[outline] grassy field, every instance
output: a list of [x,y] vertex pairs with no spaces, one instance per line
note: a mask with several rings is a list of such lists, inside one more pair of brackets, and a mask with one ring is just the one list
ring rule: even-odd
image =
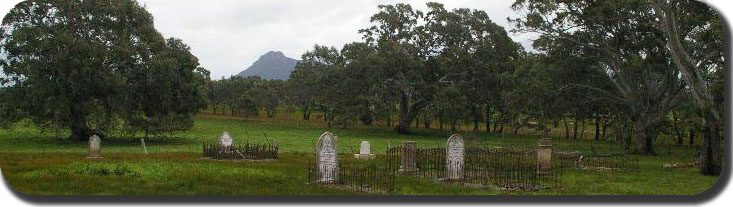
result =
[[[321,123],[307,123],[293,119],[274,119],[260,118],[248,120],[221,115],[204,114],[197,116],[194,128],[184,133],[175,134],[169,138],[155,138],[146,140],[149,154],[143,154],[139,139],[129,138],[125,135],[112,133],[102,143],[104,160],[85,160],[87,144],[64,139],[66,132],[51,130],[41,130],[29,124],[19,124],[10,130],[0,129],[0,167],[6,180],[20,192],[36,195],[337,195],[370,194],[343,189],[330,188],[308,183],[306,165],[311,158],[315,142],[321,134],[327,131],[339,136],[339,151],[345,156],[358,151],[360,141],[371,141],[373,152],[379,153],[406,140],[418,141],[419,147],[443,147],[450,133],[446,131],[421,129],[412,135],[397,135],[388,128],[373,126],[358,126],[348,129],[330,128]],[[663,164],[690,161],[691,148],[683,147],[658,150],[665,155],[640,157],[640,171],[634,173],[569,170],[561,177],[562,187],[533,192],[488,190],[452,184],[445,184],[429,178],[398,177],[395,182],[395,191],[386,194],[403,195],[495,195],[500,194],[541,195],[689,195],[701,193],[713,185],[718,177],[702,176],[694,169],[662,170]],[[216,142],[223,131],[229,131],[237,143],[254,142],[275,142],[280,145],[280,158],[272,161],[215,161],[201,158],[201,142]],[[531,148],[536,145],[538,136],[461,132],[469,144],[499,147],[520,147]],[[569,142],[555,138],[557,148],[593,146],[597,148],[620,149],[618,145],[602,142]]]

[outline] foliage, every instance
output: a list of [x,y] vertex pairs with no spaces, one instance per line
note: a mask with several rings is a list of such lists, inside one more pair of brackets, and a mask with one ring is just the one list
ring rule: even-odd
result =
[[[183,130],[192,127],[191,115],[203,106],[202,84],[208,77],[208,71],[198,67],[198,61],[190,52],[188,47],[179,40],[173,39],[166,40],[153,28],[153,16],[134,0],[88,1],[32,0],[17,4],[4,18],[0,35],[0,65],[5,75],[2,101],[4,120],[17,121],[19,116],[29,118],[39,125],[49,125],[70,128],[72,139],[85,140],[92,134],[101,134],[116,126],[117,119],[122,119],[129,130],[157,133]],[[7,106],[12,101],[12,107]]]

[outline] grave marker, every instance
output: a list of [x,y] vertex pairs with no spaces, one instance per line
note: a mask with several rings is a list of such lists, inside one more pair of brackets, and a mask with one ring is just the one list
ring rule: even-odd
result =
[[317,143],[316,150],[316,159],[318,178],[318,182],[325,183],[330,183],[338,181],[338,160],[337,141],[334,135],[326,131],[319,139]]
[[456,134],[450,137],[447,142],[446,149],[446,173],[447,179],[452,180],[456,180],[463,179],[464,161],[465,151],[464,144],[463,140],[461,136]]
[[89,138],[89,150],[87,158],[94,159],[99,159],[103,158],[101,154],[101,140],[98,135],[94,135]]
[[413,141],[405,141],[402,146],[402,150],[400,172],[405,172],[407,173],[417,171],[417,145],[416,147],[417,142]]
[[370,160],[375,158],[375,155],[370,153],[370,143],[367,141],[363,141],[360,146],[360,152],[359,154],[355,154],[355,158],[360,159]]

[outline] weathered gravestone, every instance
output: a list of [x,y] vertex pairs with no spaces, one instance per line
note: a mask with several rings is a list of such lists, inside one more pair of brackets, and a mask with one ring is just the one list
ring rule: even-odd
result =
[[337,143],[336,139],[332,133],[326,132],[319,139],[317,143],[316,150],[316,160],[317,168],[318,182],[323,183],[330,183],[338,181],[338,170],[339,170],[337,157],[338,159]]
[[94,159],[99,159],[103,158],[101,154],[101,140],[99,136],[95,135],[94,135],[89,138],[89,150],[87,158]]
[[363,141],[360,146],[360,152],[359,154],[355,154],[355,158],[360,159],[370,160],[375,158],[375,155],[370,153],[370,143],[367,141]]
[[220,137],[218,145],[219,145],[219,152],[222,153],[231,153],[233,150],[233,140],[229,134],[228,132],[224,132],[222,136]]
[[551,139],[544,138],[539,141],[538,146],[537,154],[538,170],[541,172],[551,172],[552,170],[552,160],[553,148],[553,144]]
[[406,173],[413,172],[417,171],[417,145],[416,147],[417,142],[413,141],[405,141],[402,146],[402,150],[400,171]]
[[459,135],[453,135],[448,139],[446,147],[446,178],[450,180],[456,180],[463,179],[464,161],[465,150],[464,145],[463,138]]

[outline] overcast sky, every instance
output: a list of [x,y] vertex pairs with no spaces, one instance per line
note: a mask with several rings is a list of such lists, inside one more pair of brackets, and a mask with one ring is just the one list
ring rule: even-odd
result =
[[[246,0],[139,0],[155,18],[155,26],[164,36],[180,38],[192,48],[192,52],[199,58],[201,65],[211,71],[211,77],[215,79],[236,74],[247,68],[262,55],[269,51],[281,51],[287,56],[297,59],[316,44],[340,48],[347,43],[360,40],[359,29],[367,28],[370,24],[369,19],[376,12],[378,4],[408,3],[421,10],[425,10],[427,1],[416,0]],[[515,0],[448,0],[442,1],[432,0],[444,3],[448,9],[459,8],[472,8],[486,11],[495,23],[510,29],[506,18],[517,14],[509,7]],[[526,47],[530,46],[534,35],[509,33],[513,39]],[[0,12],[7,13],[19,0],[1,0],[0,5]]]

